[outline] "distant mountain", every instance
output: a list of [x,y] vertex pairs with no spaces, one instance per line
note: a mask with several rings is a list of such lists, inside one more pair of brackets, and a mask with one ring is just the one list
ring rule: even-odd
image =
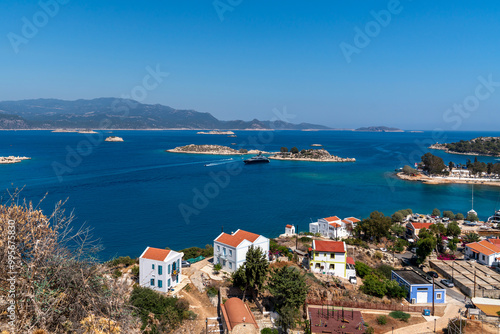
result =
[[396,128],[389,127],[383,126],[372,126],[368,127],[362,127],[355,130],[355,131],[374,132],[404,132],[403,130]]
[[15,101],[6,101],[0,102],[0,129],[99,129],[103,128],[116,129],[238,129],[279,129],[292,130],[315,129],[325,130],[330,128],[324,126],[305,123],[295,124],[279,121],[274,122],[257,120],[247,121],[238,120],[230,121],[221,121],[210,114],[191,110],[179,110],[158,104],[152,105],[140,103],[132,100],[112,98],[96,98],[98,99],[69,101],[54,99],[42,99]]

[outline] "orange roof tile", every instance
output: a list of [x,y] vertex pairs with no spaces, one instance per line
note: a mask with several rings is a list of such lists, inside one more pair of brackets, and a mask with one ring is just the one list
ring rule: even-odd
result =
[[355,265],[355,262],[353,258],[351,257],[347,257],[346,259],[346,263],[349,264]]
[[215,241],[220,242],[220,243],[234,247],[237,247],[244,239],[226,233],[222,233]]
[[361,220],[354,217],[347,217],[349,218],[345,218],[345,220],[348,220],[355,223],[357,222],[361,222],[359,221]]
[[344,242],[340,241],[327,241],[313,240],[313,250],[323,252],[345,253],[345,246]]
[[292,225],[288,224],[287,223],[286,228],[292,228]]
[[170,252],[170,250],[156,248],[148,247],[145,252],[141,257],[142,258],[148,259],[152,260],[163,261],[166,259]]
[[337,228],[341,226],[340,224],[333,222],[328,224],[331,226]]
[[329,222],[340,220],[337,216],[330,216],[332,217],[322,218]]
[[432,224],[433,226],[433,223],[410,223],[413,227],[415,229],[422,229],[424,228],[429,229]]
[[497,246],[491,243],[486,240],[483,240],[479,242],[470,243],[466,245],[467,247],[480,253],[488,256],[492,255],[496,253],[500,253],[500,247]]
[[486,240],[495,245],[496,245],[500,246],[500,239],[498,238],[491,238],[493,239],[488,239]]
[[245,239],[253,243],[256,240],[260,237],[260,235],[242,230],[241,229],[232,235],[237,237],[243,239]]
[[344,222],[346,224],[353,224],[353,222],[349,220],[342,220],[342,222]]
[[243,323],[248,324],[253,324],[257,330],[259,328],[256,322],[255,318],[250,310],[246,304],[240,299],[235,297],[229,299],[223,304],[221,304],[221,309],[223,316],[226,320],[226,323],[230,332],[236,326]]

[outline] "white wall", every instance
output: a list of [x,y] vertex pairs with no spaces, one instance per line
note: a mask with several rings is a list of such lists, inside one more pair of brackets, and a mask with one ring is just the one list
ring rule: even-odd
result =
[[[158,261],[149,259],[139,258],[139,285],[143,287],[147,287],[152,289],[156,291],[165,292],[169,289],[168,282],[170,278],[171,287],[173,287],[180,283],[180,276],[182,273],[182,259],[183,253],[179,253],[168,257],[166,262]],[[179,280],[174,282],[174,278],[172,274],[173,263],[178,261],[179,260],[178,272],[177,279]],[[158,266],[162,266],[162,273],[160,276],[158,273]],[[162,280],[162,286],[160,289],[158,286],[158,280]],[[150,281],[151,279],[155,279],[154,286],[151,286]],[[170,274],[168,272],[168,265],[172,266],[171,267]],[[151,268],[154,263],[154,269]]]

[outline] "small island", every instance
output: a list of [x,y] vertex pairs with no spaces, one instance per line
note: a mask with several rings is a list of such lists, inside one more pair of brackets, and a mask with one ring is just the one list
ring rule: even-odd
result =
[[405,132],[402,130],[397,128],[382,126],[371,126],[369,127],[362,127],[355,130],[355,131],[362,132]]
[[200,131],[196,133],[198,134],[215,135],[234,135],[234,133],[235,132],[229,131],[212,130],[207,132],[205,131]]
[[9,156],[5,157],[0,157],[0,164],[11,164],[18,163],[24,160],[28,160],[32,158],[29,157],[13,156]]
[[280,160],[306,161],[327,162],[354,162],[357,160],[354,158],[343,158],[336,156],[332,155],[326,150],[322,148],[320,149],[304,149],[300,151],[294,146],[289,153],[287,147],[282,147],[280,151],[269,157],[269,159]]
[[500,157],[500,137],[479,137],[467,141],[463,140],[458,142],[441,144],[437,143],[430,146],[429,149],[443,150],[448,153],[454,154],[473,155],[478,155]]
[[192,144],[184,146],[178,147],[172,149],[166,150],[166,152],[177,153],[199,154],[216,155],[233,155],[256,154],[260,153],[265,154],[270,154],[270,152],[255,150],[240,149],[238,150],[226,146],[218,145],[199,145]]
[[122,142],[124,141],[123,138],[115,136],[110,136],[105,139],[106,142]]

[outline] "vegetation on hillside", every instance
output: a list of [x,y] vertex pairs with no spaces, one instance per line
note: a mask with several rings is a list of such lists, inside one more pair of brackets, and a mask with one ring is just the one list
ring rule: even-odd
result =
[[460,153],[467,153],[481,155],[491,155],[496,156],[500,155],[500,138],[496,137],[480,137],[468,141],[462,140],[452,143],[444,144],[446,148],[450,151]]

